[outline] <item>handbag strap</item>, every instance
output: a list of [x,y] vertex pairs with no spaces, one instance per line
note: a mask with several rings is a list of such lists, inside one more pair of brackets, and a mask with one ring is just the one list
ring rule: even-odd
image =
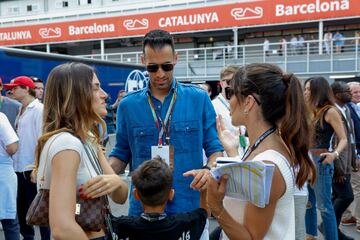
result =
[[102,175],[103,173],[103,171],[99,162],[98,157],[93,148],[91,147],[89,143],[85,142],[86,143],[83,143],[84,148],[86,153],[93,168],[98,175]]
[[[95,171],[98,175],[102,175],[103,173],[98,157],[93,148],[89,143],[85,142],[83,145],[86,153],[89,159],[91,164]],[[119,238],[113,230],[110,213],[111,212],[108,195],[107,195],[103,197],[105,201],[105,207],[107,212],[105,215],[105,222],[108,228],[108,231],[110,234],[111,239],[115,240]]]
[[49,144],[46,155],[44,166],[42,173],[42,175],[40,179],[40,190],[41,188],[44,184],[45,180],[45,172],[47,168],[47,165],[49,157],[49,151],[52,145],[55,141],[60,135],[61,133],[59,134],[55,137],[54,138],[50,144]]

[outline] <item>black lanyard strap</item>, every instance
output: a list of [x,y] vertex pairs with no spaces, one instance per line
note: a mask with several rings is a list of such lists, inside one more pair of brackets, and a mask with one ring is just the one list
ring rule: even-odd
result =
[[276,128],[274,127],[271,128],[266,131],[255,141],[254,145],[253,145],[250,147],[248,147],[243,157],[242,156],[242,160],[244,160],[257,148],[259,144],[271,134],[274,132],[275,132]]

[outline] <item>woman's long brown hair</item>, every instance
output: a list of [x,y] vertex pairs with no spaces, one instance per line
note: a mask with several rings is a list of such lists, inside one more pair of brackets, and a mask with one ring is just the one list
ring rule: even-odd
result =
[[309,138],[311,134],[311,127],[306,118],[306,111],[302,88],[298,79],[292,74],[284,74],[280,68],[271,64],[256,63],[243,66],[235,76],[235,80],[233,83],[234,90],[236,95],[239,100],[245,96],[255,94],[259,96],[261,104],[262,114],[265,120],[272,125],[279,127],[281,137],[290,151],[291,162],[297,173],[296,179],[296,183],[300,188],[304,185],[306,181],[310,179],[310,183],[314,183],[316,178],[316,169],[308,154],[309,146]]
[[87,65],[80,63],[65,63],[54,68],[50,73],[46,83],[44,103],[43,124],[43,135],[39,138],[35,153],[35,172],[39,165],[40,155],[46,142],[51,136],[64,131],[70,132],[84,141],[88,139],[99,142],[99,133],[97,123],[101,124],[105,127],[103,120],[93,109],[93,90],[92,81],[95,73],[93,68]]

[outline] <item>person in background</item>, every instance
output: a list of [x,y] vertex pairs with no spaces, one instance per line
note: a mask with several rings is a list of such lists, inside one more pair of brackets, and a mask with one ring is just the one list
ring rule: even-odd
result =
[[18,138],[15,132],[11,126],[5,114],[0,113],[0,190],[1,194],[0,201],[0,221],[2,225],[4,233],[5,240],[20,240],[20,230],[18,221],[17,216],[16,206],[17,190],[17,178],[13,166],[13,160],[11,156],[17,151],[18,145]]
[[205,90],[210,98],[211,100],[212,90],[212,89],[210,85],[206,83],[203,83],[199,84],[199,87]]
[[333,37],[336,51],[336,53],[341,53],[343,51],[344,43],[344,38],[343,34],[341,34],[338,30],[334,35]]
[[[332,187],[332,200],[338,227],[340,226],[341,219],[343,214],[353,201],[354,197],[351,181],[351,173],[356,167],[356,155],[355,138],[354,127],[350,111],[348,104],[351,100],[351,94],[350,87],[345,82],[335,81],[331,86],[335,99],[335,105],[341,114],[342,119],[348,144],[339,156],[334,162],[334,173]],[[347,236],[338,228],[338,232],[339,239],[354,239],[348,236]],[[334,136],[332,143],[335,147],[338,139]]]
[[332,42],[333,36],[332,38],[332,33],[328,31],[328,33],[327,31],[324,35],[323,42],[324,40],[324,46],[327,54],[330,54],[331,50]]
[[226,129],[235,135],[239,137],[239,152],[240,156],[242,156],[247,145],[247,140],[245,136],[246,130],[244,126],[241,127],[237,126],[233,126],[231,122],[230,109],[230,105],[229,103],[230,97],[228,93],[235,75],[239,70],[241,66],[233,65],[228,65],[223,68],[220,73],[220,81],[221,91],[219,95],[212,101],[215,111],[218,116],[221,115],[221,118]]
[[114,103],[112,106],[112,109],[116,111],[117,108],[119,104],[122,99],[126,94],[126,91],[124,90],[119,90],[116,101]]
[[297,50],[298,54],[302,55],[304,53],[305,47],[305,40],[303,36],[302,35],[298,35]]
[[[50,73],[47,81],[44,105],[44,118],[43,135],[39,138],[36,150],[35,168],[38,173],[37,178],[38,188],[50,189],[49,206],[49,220],[53,239],[75,240],[90,239],[105,240],[105,230],[96,231],[84,231],[75,220],[76,195],[86,199],[110,196],[115,203],[123,204],[126,200],[128,192],[127,184],[117,175],[113,171],[104,155],[100,142],[98,124],[105,125],[101,117],[106,114],[106,106],[105,101],[106,95],[92,67],[81,63],[65,63],[54,68]],[[42,176],[45,171],[45,181],[40,185]],[[100,167],[97,171],[95,166]]]
[[115,127],[116,129],[116,119],[118,106],[120,102],[126,94],[127,94],[125,90],[119,90],[118,93],[117,98],[113,105],[111,105],[111,107],[113,110],[114,117]]
[[[223,149],[218,138],[216,130],[215,112],[207,93],[196,86],[178,82],[172,74],[177,61],[173,37],[167,31],[155,29],[149,32],[144,36],[142,61],[149,73],[149,84],[141,90],[129,93],[122,99],[118,107],[117,116],[116,144],[110,155],[110,161],[116,173],[122,172],[130,161],[133,170],[145,161],[159,155],[168,162],[173,170],[174,182],[173,187],[177,195],[172,202],[168,202],[165,211],[169,216],[181,212],[187,212],[198,208],[200,203],[200,195],[199,190],[206,188],[207,182],[207,177],[210,173],[209,169],[214,164],[217,157],[222,156]],[[141,204],[135,198],[131,189],[129,215],[138,217],[143,211]],[[203,148],[209,160],[204,166],[203,162]]]
[[347,84],[350,86],[351,93],[351,97],[352,95],[351,101],[348,105],[353,123],[354,123],[355,137],[356,146],[357,154],[357,171],[351,171],[351,184],[353,189],[354,197],[354,201],[350,206],[344,213],[341,221],[341,225],[348,226],[354,225],[356,227],[356,231],[360,233],[360,174],[359,170],[360,148],[360,107],[357,105],[360,101],[360,82],[351,82]]
[[[324,227],[320,228],[326,240],[327,239],[338,239],[338,235],[336,218],[332,201],[332,183],[334,171],[334,161],[337,159],[348,144],[341,116],[335,105],[335,100],[331,89],[327,80],[322,77],[313,77],[305,80],[304,95],[310,112],[308,117],[314,127],[314,138],[310,152],[313,160],[316,165],[317,176],[316,183],[312,186],[308,184],[309,198],[306,214],[306,230],[309,240],[317,238],[317,208],[320,212]],[[331,148],[331,139],[334,134],[337,136],[338,142],[336,147]]]
[[200,239],[206,224],[207,215],[206,206],[206,190],[201,191],[200,208],[194,210],[189,212],[179,213],[169,217],[165,212],[166,203],[173,200],[176,193],[172,187],[173,183],[173,173],[167,164],[158,155],[156,157],[141,164],[132,174],[132,182],[134,186],[134,190],[135,198],[142,203],[144,211],[140,216],[123,216],[113,219],[113,226],[117,234],[120,239],[140,239],[155,240],[178,239]]
[[13,96],[11,90],[7,90],[9,91],[6,91],[5,96],[11,99],[13,99]]
[[268,39],[266,37],[263,44],[263,53],[265,56],[269,56],[270,52],[270,43]]
[[[21,110],[15,124],[17,133],[19,138],[19,145],[18,150],[13,157],[14,161],[14,169],[17,175],[18,182],[17,211],[20,227],[20,232],[24,239],[29,240],[33,240],[35,236],[34,227],[26,224],[26,215],[31,203],[37,194],[36,184],[31,181],[31,174],[35,160],[35,149],[38,138],[40,137],[42,132],[43,112],[43,104],[36,98],[35,85],[31,78],[24,76],[19,76],[14,79],[8,84],[4,84],[5,89],[11,90],[14,98],[22,104]],[[50,240],[50,229],[47,227],[40,227],[41,240]]]
[[[231,85],[230,111],[233,125],[245,125],[248,132],[250,143],[249,149],[241,160],[263,161],[275,165],[270,192],[270,202],[262,209],[248,202],[237,199],[227,203],[224,198],[227,179],[227,175],[222,176],[219,182],[209,175],[207,191],[207,204],[223,230],[221,239],[295,239],[295,227],[294,184],[301,188],[308,179],[313,183],[315,179],[315,167],[308,154],[309,138],[310,127],[306,119],[306,110],[300,82],[293,74],[285,74],[278,66],[262,63],[256,63],[243,66],[235,75],[234,80]],[[226,131],[221,121],[217,118],[217,126],[220,139],[229,157],[238,157],[238,152],[232,136]],[[299,174],[294,178],[293,173],[295,166]]]
[[288,55],[287,50],[287,41],[285,37],[282,37],[279,43],[279,53],[278,51],[279,56],[283,56],[286,52]]
[[41,102],[43,101],[44,91],[44,84],[42,80],[40,78],[31,76],[30,78],[32,79],[35,85],[35,89],[36,97]]
[[291,55],[296,55],[297,52],[298,40],[295,35],[292,35],[290,41],[290,51]]
[[[20,111],[21,107],[21,103],[7,96],[2,96],[3,84],[1,77],[0,80],[0,112],[4,113],[8,119],[11,125],[14,130],[16,129],[15,126],[16,117],[17,117]],[[6,91],[11,93],[11,90]]]

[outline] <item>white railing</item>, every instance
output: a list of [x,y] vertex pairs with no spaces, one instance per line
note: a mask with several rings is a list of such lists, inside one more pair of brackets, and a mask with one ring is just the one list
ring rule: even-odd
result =
[[[3,14],[0,19],[0,26],[4,26],[15,25],[21,23],[31,23],[35,22],[39,23],[46,22],[59,21],[59,19],[74,19],[94,17],[112,16],[133,13],[139,13],[151,11],[159,11],[159,9],[168,9],[166,10],[182,9],[199,6],[209,6],[224,1],[220,0],[175,0],[155,1],[141,0],[139,1],[119,1],[118,4],[113,3],[111,4],[102,3],[100,7],[91,5],[63,8],[56,9],[50,8],[46,11],[36,12],[20,12],[15,15],[7,15]],[[228,2],[236,2],[235,0],[231,0]],[[0,3],[0,8],[4,3]]]
[[[245,64],[257,62],[263,62],[277,64],[285,71],[300,74],[310,74],[358,72],[360,68],[359,63],[359,57],[360,51],[359,46],[360,38],[344,38],[344,44],[341,48],[337,48],[334,39],[329,44],[328,52],[324,42],[319,45],[319,41],[305,41],[303,45],[294,47],[288,42],[281,50],[282,43],[270,43],[270,47],[268,52],[263,51],[264,44],[240,45],[236,47],[231,46],[202,48],[180,49],[177,50],[178,56],[178,63],[175,69],[176,75],[179,78],[192,80],[193,78],[200,79],[217,78],[221,68],[229,64]],[[142,52],[127,52],[125,53],[117,53],[86,55],[81,55],[84,57],[129,63],[141,64],[141,56]],[[322,46],[320,50],[318,46]]]

